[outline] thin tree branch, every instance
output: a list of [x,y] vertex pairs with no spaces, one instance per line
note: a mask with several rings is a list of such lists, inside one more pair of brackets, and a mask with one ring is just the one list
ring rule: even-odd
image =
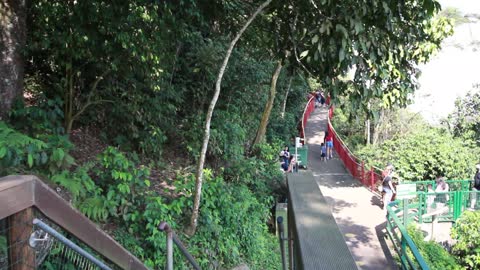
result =
[[215,106],[219,96],[221,88],[221,84],[223,76],[231,54],[235,45],[243,33],[260,12],[273,1],[271,0],[267,0],[262,3],[250,17],[231,42],[221,67],[219,71],[215,85],[215,92],[208,109],[205,122],[204,137],[200,154],[196,170],[196,180],[194,202],[192,215],[190,221],[190,225],[185,231],[187,235],[194,235],[196,230],[202,189],[204,164],[206,156],[206,153],[209,141],[211,120]]

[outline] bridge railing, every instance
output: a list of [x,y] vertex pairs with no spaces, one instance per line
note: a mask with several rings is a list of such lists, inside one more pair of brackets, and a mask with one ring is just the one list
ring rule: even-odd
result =
[[334,106],[330,106],[328,117],[328,132],[332,135],[335,149],[338,155],[351,175],[358,180],[364,185],[370,188],[372,192],[377,192],[376,185],[383,180],[381,173],[381,169],[374,167],[366,168],[365,163],[355,156],[340,137],[334,128],[331,122],[331,118],[333,115]]
[[[408,208],[400,209],[396,209],[392,207],[398,205],[398,202],[394,202],[387,206],[387,233],[392,241],[394,247],[397,253],[400,256],[400,260],[402,265],[402,269],[419,269],[426,270],[430,269],[428,265],[423,258],[420,253],[415,244],[409,235],[406,229],[407,222],[408,218]],[[403,215],[397,216],[400,211],[404,211]]]
[[313,96],[309,98],[309,99],[306,106],[305,107],[302,116],[302,118],[299,124],[300,124],[299,128],[300,137],[302,144],[305,144],[306,140],[305,135],[305,128],[307,121],[310,116],[310,115],[315,108],[315,97]]
[[[469,191],[471,188],[472,180],[446,180],[445,182],[447,183],[449,187],[449,191]],[[428,189],[428,185],[432,185],[433,190],[435,190],[437,184],[435,180],[425,180],[423,181],[402,181],[402,183],[409,184],[416,184],[416,187],[417,191],[427,191]]]

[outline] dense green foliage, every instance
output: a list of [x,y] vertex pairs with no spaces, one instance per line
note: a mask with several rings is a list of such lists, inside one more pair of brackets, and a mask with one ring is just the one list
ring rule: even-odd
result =
[[[156,228],[161,220],[169,222],[180,235],[192,208],[193,178],[190,170],[172,179],[159,179],[150,175],[151,169],[171,171],[179,168],[168,168],[169,160],[180,157],[186,165],[193,164],[199,152],[205,112],[213,91],[212,87],[230,35],[238,29],[244,15],[249,13],[255,5],[247,3],[234,4],[218,1],[214,13],[210,3],[199,1],[185,1],[181,3],[154,3],[150,1],[115,3],[100,0],[87,2],[57,1],[32,1],[28,10],[29,34],[27,38],[25,92],[28,96],[27,105],[20,104],[11,112],[9,125],[0,126],[0,149],[1,175],[16,173],[33,173],[41,175],[63,188],[72,204],[93,220],[103,224],[115,224],[117,239],[149,266],[160,268],[164,265],[165,239]],[[183,239],[205,269],[222,268],[245,262],[254,269],[275,268],[279,263],[276,240],[268,231],[267,224],[281,177],[277,162],[277,150],[296,133],[296,126],[305,102],[306,82],[287,68],[280,74],[276,99],[267,133],[268,144],[263,144],[251,155],[247,154],[260,120],[260,114],[267,99],[269,82],[275,65],[268,50],[261,50],[247,42],[234,51],[224,79],[222,93],[213,116],[211,141],[207,152],[208,174],[205,184],[198,233],[192,238]],[[76,150],[67,137],[71,131],[83,130],[89,127],[99,130],[97,136],[110,146],[100,156],[84,164],[76,164],[70,153]],[[176,191],[157,189],[161,181],[167,181]],[[246,33],[247,40],[263,43],[250,33]],[[282,105],[285,100],[287,106],[283,117]],[[176,251],[176,261],[182,262],[180,255]]]
[[[80,1],[38,0],[29,2],[26,15],[28,33],[25,49],[25,104],[18,104],[10,114],[9,122],[0,124],[0,174],[33,173],[44,176],[64,188],[73,204],[90,218],[103,224],[116,224],[116,238],[149,265],[158,268],[163,267],[165,242],[157,227],[161,220],[168,221],[178,232],[182,230],[191,211],[194,180],[190,169],[177,168],[171,160],[178,159],[188,168],[199,158],[206,112],[213,93],[216,76],[231,38],[244,24],[245,20],[262,1],[187,0],[183,1]],[[432,19],[439,10],[439,4],[433,0],[407,2],[396,0],[367,3],[351,0],[342,2],[299,0],[295,1],[274,1],[249,27],[233,51],[222,82],[222,90],[213,115],[198,231],[192,238],[184,240],[205,269],[225,268],[244,261],[254,269],[271,269],[279,265],[275,242],[265,225],[278,194],[280,175],[277,162],[277,151],[297,133],[296,128],[309,90],[305,78],[314,77],[334,99],[346,95],[345,104],[355,110],[364,109],[370,99],[385,107],[394,104],[405,105],[408,94],[416,89],[417,64],[424,62],[437,50],[442,39],[451,33],[450,21],[440,18]],[[79,165],[71,156],[82,145],[73,145],[69,140],[70,135],[90,129],[108,146],[99,156]],[[269,121],[265,143],[251,148],[267,100],[272,74],[279,59],[284,64],[277,83],[277,93]],[[418,169],[413,176],[430,177],[435,169],[429,165],[426,170]],[[355,76],[350,81],[338,79],[355,69]],[[151,172],[171,172],[182,171],[174,177]],[[172,191],[159,188],[163,181],[172,186]],[[442,150],[438,155],[445,159],[453,157]],[[462,164],[469,157],[459,153]],[[463,173],[469,165],[461,165],[459,171]]]
[[[424,236],[421,230],[420,230],[414,226],[410,226],[407,230],[409,234],[428,266],[432,269],[445,269],[458,270],[463,268],[459,265],[458,265],[454,257],[450,254],[439,244],[433,241],[424,241]],[[413,260],[413,254],[410,253],[409,255]]]
[[21,173],[33,168],[36,170],[38,168],[52,172],[69,167],[73,162],[73,158],[67,153],[73,146],[65,136],[51,135],[43,135],[36,139],[21,133],[7,126],[4,122],[0,121],[0,175]]
[[462,214],[462,215],[457,221],[452,229],[451,234],[452,238],[456,240],[456,243],[452,246],[452,251],[457,257],[462,266],[466,269],[478,269],[480,266],[480,212],[478,211],[473,212],[467,211]]
[[[41,162],[28,165],[28,151],[31,143],[42,145],[41,149],[47,153],[51,150],[48,144],[21,134],[2,124],[2,131],[27,142],[10,145],[6,153],[17,153],[18,159],[26,164],[22,167],[15,163],[8,163],[10,154],[3,155],[0,159],[7,171],[23,169],[18,173],[33,172],[51,175],[52,181],[65,188],[74,206],[95,221],[115,224],[114,236],[150,267],[161,268],[165,263],[165,237],[157,228],[161,221],[167,221],[177,232],[181,231],[183,221],[187,219],[192,202],[191,198],[194,187],[193,174],[189,172],[177,176],[173,183],[175,187],[174,196],[166,191],[161,191],[165,196],[160,196],[152,187],[149,179],[150,169],[139,164],[136,155],[127,156],[115,148],[109,147],[96,159],[72,171],[56,169],[52,174]],[[277,150],[280,146],[261,145],[256,157],[237,159],[232,167],[233,172],[214,172],[207,169],[201,211],[200,227],[195,237],[183,239],[203,268],[231,267],[241,262],[248,262],[252,269],[274,269],[279,261],[277,239],[268,232],[267,221],[270,217],[270,208],[274,200],[272,192],[280,187],[281,174],[277,167]],[[186,267],[179,252],[175,252],[179,269]],[[246,169],[236,171],[235,167]],[[32,152],[33,157],[38,153]]]
[[465,141],[460,138],[455,138],[444,131],[431,128],[432,129],[419,130],[406,136],[393,139],[385,142],[378,147],[368,146],[357,152],[361,159],[368,163],[382,168],[386,162],[391,162],[395,165],[397,174],[403,179],[412,181],[419,180],[435,179],[436,175],[442,175],[449,179],[471,179],[475,162],[477,162],[479,151],[471,141]]
[[[415,78],[418,73],[417,64],[427,61],[434,52],[438,50],[441,42],[445,37],[451,34],[453,29],[450,22],[443,17],[432,19],[441,6],[435,1],[415,1],[406,3],[402,1],[372,1],[367,4],[355,0],[338,2],[334,1],[317,1],[301,0],[293,5],[289,2],[283,2],[281,15],[285,22],[283,31],[292,33],[288,41],[293,43],[294,51],[293,58],[302,63],[304,68],[314,74],[319,76],[331,95],[335,99],[339,96],[349,96],[350,106],[367,111],[367,101],[374,98],[380,98],[387,107],[393,104],[406,105],[410,94],[418,87]],[[344,77],[350,69],[355,71],[353,78],[347,82],[338,79],[339,75]]]

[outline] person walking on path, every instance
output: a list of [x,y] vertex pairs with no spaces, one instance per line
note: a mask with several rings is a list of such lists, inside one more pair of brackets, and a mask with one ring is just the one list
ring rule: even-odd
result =
[[471,209],[475,209],[478,193],[476,192],[480,191],[480,164],[477,164],[476,167],[476,174],[475,172],[473,183],[471,197],[471,203],[470,207]]
[[383,205],[385,216],[387,215],[387,207],[388,205],[391,201],[393,196],[396,192],[393,186],[392,181],[393,165],[389,164],[384,171],[385,176],[382,183],[383,189],[384,193],[385,192]]
[[327,149],[324,143],[321,143],[321,161],[325,161],[326,162]]
[[327,130],[325,133],[325,137],[324,142],[326,145],[327,150],[326,155],[327,153],[327,159],[332,159],[333,155],[333,137]]

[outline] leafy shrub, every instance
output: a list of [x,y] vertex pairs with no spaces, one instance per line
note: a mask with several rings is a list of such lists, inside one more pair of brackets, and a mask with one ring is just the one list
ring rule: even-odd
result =
[[204,184],[198,231],[189,243],[194,245],[194,251],[200,259],[203,267],[207,269],[229,267],[244,261],[250,262],[252,269],[273,269],[272,261],[279,261],[278,245],[274,249],[275,237],[269,234],[266,222],[270,215],[268,206],[264,204],[243,184],[233,184],[225,183],[221,177],[214,177],[207,169]]
[[117,149],[113,147],[108,147],[99,157],[99,165],[93,169],[92,173],[98,184],[104,192],[110,215],[117,217],[121,217],[126,222],[135,222],[141,212],[141,208],[145,203],[145,196],[150,185],[148,178],[150,171],[147,167],[138,166]]
[[69,141],[67,137],[59,135],[47,135],[39,137],[39,139],[32,138],[9,127],[4,123],[0,121],[0,163],[1,165],[0,174],[15,173],[22,173],[36,170],[46,174],[53,173],[66,168],[73,164],[74,160],[68,153],[73,146]]
[[0,174],[4,175],[9,172],[20,172],[27,168],[31,168],[35,165],[46,164],[48,160],[47,154],[44,150],[47,148],[47,144],[43,141],[31,138],[8,127],[5,123],[0,121],[0,164],[2,165],[0,168]]
[[416,132],[409,135],[400,137],[386,141],[378,147],[372,146],[367,146],[358,151],[360,158],[366,160],[367,164],[383,167],[386,162],[391,162],[396,166],[396,170],[401,178],[408,180],[419,180],[434,179],[437,174],[443,175],[448,179],[471,179],[473,165],[478,161],[478,150],[471,141],[466,141],[459,138],[455,138],[437,129],[432,128]]
[[58,97],[51,99],[47,99],[43,94],[35,99],[36,105],[32,106],[26,106],[22,103],[16,103],[14,108],[11,113],[11,122],[15,129],[26,131],[29,135],[38,134],[64,134],[65,131],[63,125],[64,116],[62,107],[63,103],[62,99]]
[[[269,216],[269,207],[259,201],[246,185],[240,184],[227,183],[220,177],[215,177],[210,170],[206,170],[202,195],[199,222],[196,234],[191,238],[185,238],[179,229],[184,221],[188,221],[193,202],[192,198],[195,184],[193,175],[177,178],[174,184],[179,196],[168,201],[161,197],[155,196],[147,196],[144,210],[136,223],[140,224],[137,228],[124,222],[127,231],[141,238],[125,237],[121,241],[133,246],[144,238],[142,247],[136,246],[133,250],[136,255],[144,259],[147,265],[154,268],[160,268],[164,266],[165,260],[165,235],[157,230],[160,221],[167,221],[179,236],[203,269],[215,269],[229,267],[242,262],[248,262],[252,269],[275,269],[274,265],[279,265],[278,244],[276,238],[267,231],[266,220]],[[174,252],[177,269],[188,269],[185,260],[178,251]]]
[[163,149],[163,144],[166,142],[167,138],[164,132],[158,127],[151,126],[140,134],[139,149],[141,152],[143,154],[150,157],[160,157],[162,153]]
[[251,157],[243,157],[232,162],[230,167],[225,168],[224,174],[225,180],[236,185],[247,185],[257,198],[267,205],[273,203],[268,199],[272,199],[275,194],[281,186],[283,179],[283,175],[278,160],[278,153],[283,146],[281,142],[277,141],[275,143],[269,144],[264,143],[256,145],[255,155]]
[[463,266],[467,269],[480,269],[480,212],[478,211],[473,212],[465,211],[462,215],[457,221],[452,229],[451,234],[452,238],[458,241],[452,246],[452,251],[457,257],[462,266]]
[[[137,156],[129,156],[110,146],[93,162],[87,163],[73,171],[60,169],[71,145],[65,137],[55,136],[46,136],[47,142],[30,138],[3,125],[0,134],[4,135],[0,142],[11,141],[8,137],[13,136],[26,140],[16,144],[20,149],[28,148],[29,144],[39,144],[33,153],[44,151],[49,162],[39,169],[48,170],[48,163],[54,164],[57,169],[52,171],[52,181],[65,188],[71,196],[71,203],[91,219],[108,223],[115,223],[118,229],[115,234],[117,240],[130,248],[132,252],[152,268],[162,268],[165,263],[165,235],[157,230],[161,221],[167,221],[177,232],[192,253],[205,269],[233,266],[241,262],[246,262],[254,269],[272,269],[272,265],[279,265],[278,240],[269,233],[266,224],[273,201],[271,186],[282,179],[278,168],[277,154],[280,144],[274,145],[262,144],[254,157],[246,158],[242,155],[234,162],[238,167],[240,178],[235,179],[231,178],[226,182],[221,174],[215,177],[211,170],[206,169],[201,206],[199,225],[196,235],[191,239],[185,238],[181,232],[182,224],[188,221],[193,202],[192,198],[195,182],[192,174],[178,178],[174,184],[177,196],[173,198],[162,197],[150,190],[149,169],[139,165]],[[188,268],[180,252],[175,252],[175,260],[179,270]],[[28,150],[19,150],[18,155],[23,163],[28,162]],[[7,143],[2,143],[0,149],[6,148]],[[12,145],[8,144],[8,152]]]
[[104,221],[108,218],[109,214],[107,207],[110,204],[102,193],[102,189],[96,185],[90,176],[89,172],[93,166],[93,163],[87,163],[80,167],[79,167],[73,172],[65,170],[52,176],[52,181],[58,185],[66,189],[70,195],[72,204],[88,217],[93,220],[100,221]]
[[[424,235],[420,230],[414,226],[409,226],[407,229],[408,233],[410,236],[427,264],[432,269],[453,269],[451,270],[459,269],[463,269],[456,262],[455,258],[451,255],[439,244],[433,241],[423,241]],[[413,254],[410,253],[409,256],[413,261]]]

